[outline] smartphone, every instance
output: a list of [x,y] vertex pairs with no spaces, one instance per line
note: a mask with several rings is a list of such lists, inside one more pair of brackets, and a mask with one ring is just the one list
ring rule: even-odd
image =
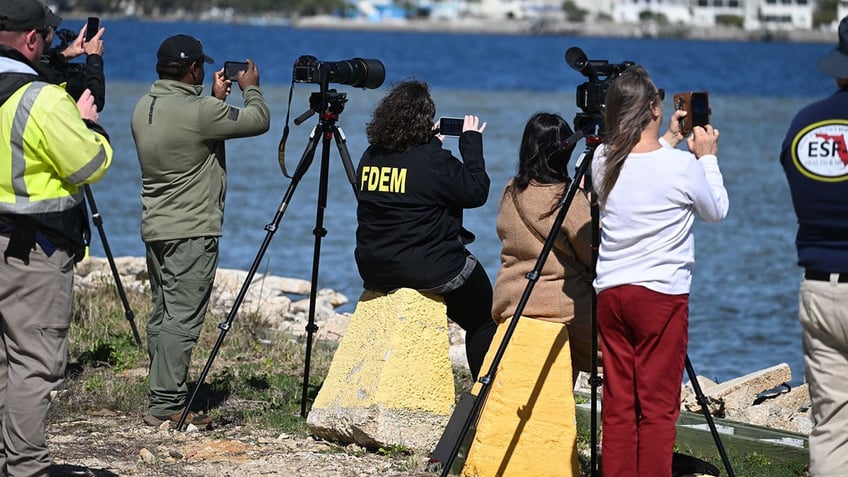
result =
[[227,61],[224,64],[224,77],[229,80],[233,82],[238,82],[238,71],[245,71],[249,68],[247,62]]
[[98,17],[88,17],[87,22],[86,31],[84,40],[87,42],[91,40],[98,32],[100,28],[100,21]]
[[446,136],[460,136],[463,130],[464,118],[441,117],[439,120],[439,134]]
[[674,95],[674,104],[676,109],[688,111],[687,116],[681,120],[681,132],[685,135],[692,131],[693,127],[698,126],[704,126],[710,123],[710,119],[711,109],[709,105],[709,96],[707,91],[691,92],[679,93]]

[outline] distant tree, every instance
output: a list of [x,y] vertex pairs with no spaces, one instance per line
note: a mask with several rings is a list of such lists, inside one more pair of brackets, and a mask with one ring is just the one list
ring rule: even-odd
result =
[[573,0],[567,0],[562,3],[562,8],[568,21],[577,22],[584,22],[588,12],[584,9],[577,7]]
[[717,15],[715,19],[716,23],[721,26],[743,28],[744,24],[744,18],[736,15]]
[[668,19],[665,14],[656,12],[649,10],[644,10],[639,13],[639,17],[640,21],[644,22],[649,21],[653,21],[660,25],[668,25],[669,23]]
[[820,0],[816,9],[813,15],[813,27],[817,28],[823,25],[829,24],[837,20],[837,12],[839,0]]

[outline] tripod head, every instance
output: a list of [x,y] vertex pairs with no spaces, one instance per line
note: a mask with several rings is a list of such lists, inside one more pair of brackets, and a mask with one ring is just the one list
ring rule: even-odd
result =
[[574,131],[581,134],[586,137],[599,136],[603,128],[603,116],[600,114],[595,114],[583,112],[579,112],[575,115],[574,124]]
[[293,120],[295,125],[300,125],[315,113],[319,113],[322,120],[337,120],[339,115],[343,112],[345,103],[347,102],[346,93],[338,92],[334,89],[329,89],[331,90],[315,92],[311,94],[309,100],[310,108],[305,112]]

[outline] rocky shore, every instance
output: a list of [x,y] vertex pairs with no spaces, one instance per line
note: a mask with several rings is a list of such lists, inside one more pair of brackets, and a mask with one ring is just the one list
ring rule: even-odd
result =
[[[96,475],[100,476],[127,475],[149,476],[158,475],[189,476],[224,475],[232,476],[283,475],[429,477],[437,475],[428,468],[427,456],[418,453],[392,456],[369,452],[355,444],[329,442],[227,426],[213,433],[177,432],[166,424],[162,428],[139,427],[137,417],[104,410],[69,421],[56,423],[48,430],[50,447],[55,463],[50,475],[59,476]],[[791,381],[791,372],[786,364],[779,365],[722,383],[713,383],[700,376],[698,380],[714,417],[792,432],[804,438],[810,431],[809,396],[805,385],[791,389],[784,384]],[[304,334],[308,311],[309,281],[258,274],[251,281],[238,313],[256,313],[272,327],[297,335]],[[348,297],[328,289],[318,291],[315,318],[319,328],[317,339],[339,341],[344,335],[350,315],[335,312],[335,308],[348,302]],[[229,314],[246,278],[246,271],[219,269],[211,303],[214,312]],[[114,285],[114,279],[105,258],[90,257],[77,265],[75,286],[82,289]],[[148,287],[144,258],[120,257],[115,259],[124,289],[143,291]],[[451,350],[454,366],[465,366],[462,330],[451,328]],[[700,413],[700,407],[688,383],[681,388],[682,407],[686,410]],[[588,393],[587,376],[582,375],[576,388],[577,392]]]
[[[721,383],[716,383],[699,376],[700,387],[710,402],[710,409],[713,416],[761,426],[775,428],[806,435],[811,429],[808,391],[805,383],[793,389],[784,384],[793,381],[789,365],[781,364]],[[301,279],[255,274],[238,309],[239,314],[256,313],[272,328],[296,336],[304,335],[308,319],[310,281]],[[321,289],[316,294],[315,323],[319,326],[314,338],[339,342],[343,336],[350,320],[350,314],[336,312],[336,308],[348,302],[349,298],[331,289]],[[230,313],[247,275],[245,271],[229,269],[218,269],[210,305],[213,313],[225,316]],[[75,287],[89,288],[112,284],[114,280],[106,258],[91,257],[77,265]],[[115,260],[124,288],[143,292],[147,286],[146,264],[142,257],[119,257]],[[451,360],[454,367],[466,367],[463,332],[460,328],[450,322]],[[700,408],[688,383],[682,388],[681,395],[683,408],[697,413]],[[578,381],[577,391],[589,392],[587,375]]]

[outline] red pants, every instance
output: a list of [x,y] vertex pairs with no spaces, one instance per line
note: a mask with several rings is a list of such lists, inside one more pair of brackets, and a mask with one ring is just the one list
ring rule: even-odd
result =
[[688,295],[666,295],[640,286],[626,285],[602,291],[598,296],[597,316],[600,344],[603,355],[602,458],[603,476],[608,477],[634,476],[639,477],[667,477],[671,475],[672,453],[676,435],[675,423],[679,414],[681,385],[688,339]]

